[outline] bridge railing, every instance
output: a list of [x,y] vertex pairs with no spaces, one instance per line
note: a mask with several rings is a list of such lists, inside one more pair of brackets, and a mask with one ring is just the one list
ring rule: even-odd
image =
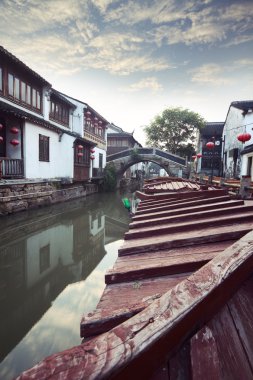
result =
[[156,148],[136,148],[132,149],[126,150],[107,156],[107,162],[108,162],[123,158],[130,156],[134,153],[138,155],[148,155],[153,156],[155,155],[166,159],[174,162],[180,165],[185,166],[187,165],[186,159],[173,154]]
[[186,163],[186,159],[176,155],[163,151],[159,149],[155,149],[155,154],[158,156],[165,158],[169,160],[177,163],[181,165],[186,166],[187,162]]

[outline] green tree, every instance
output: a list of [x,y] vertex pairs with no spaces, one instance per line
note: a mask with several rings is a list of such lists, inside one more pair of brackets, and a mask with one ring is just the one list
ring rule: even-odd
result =
[[189,109],[175,108],[168,108],[163,111],[161,115],[156,116],[154,120],[149,124],[151,125],[145,127],[145,131],[147,135],[147,144],[158,148],[167,150],[172,153],[190,158],[194,151],[194,145],[198,130],[205,126],[205,120],[197,113],[187,110]]
[[114,191],[116,190],[117,182],[116,170],[114,164],[112,163],[110,163],[106,165],[104,172],[104,178],[103,185],[102,187],[104,191],[109,192]]

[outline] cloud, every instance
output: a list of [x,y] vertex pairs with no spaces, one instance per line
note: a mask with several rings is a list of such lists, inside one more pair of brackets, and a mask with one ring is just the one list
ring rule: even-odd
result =
[[224,74],[224,70],[223,67],[213,63],[209,63],[211,64],[206,64],[192,70],[189,70],[188,73],[192,75],[191,77],[191,81],[194,82],[198,83],[216,85],[222,85],[230,83],[232,83],[232,79],[225,78]]
[[147,77],[137,82],[132,84],[126,89],[123,91],[130,92],[137,92],[143,90],[147,90],[147,89],[152,91],[155,92],[159,91],[163,89],[163,86],[159,83],[155,77]]

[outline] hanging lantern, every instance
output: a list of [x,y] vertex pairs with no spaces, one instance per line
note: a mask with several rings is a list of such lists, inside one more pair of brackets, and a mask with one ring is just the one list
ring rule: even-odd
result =
[[208,149],[213,149],[215,145],[213,141],[212,143],[211,141],[207,143],[206,146]]
[[95,153],[95,149],[93,148],[91,148],[90,151],[91,153]]
[[90,111],[87,111],[86,114],[88,117],[92,114],[91,113]]
[[4,127],[3,124],[0,123],[0,129],[1,131]]
[[19,145],[19,140],[15,139],[13,139],[10,141],[10,145],[11,143],[14,147],[15,146]]
[[197,155],[197,158],[201,158],[202,156],[201,152],[200,154],[199,152]]
[[90,158],[92,160],[96,159],[95,158],[95,156],[91,155]]
[[239,134],[237,137],[237,139],[243,143],[245,143],[245,142],[250,140],[251,138],[251,134],[249,133],[241,133],[243,134]]
[[82,152],[78,152],[77,155],[79,158],[82,157],[83,157],[83,153]]
[[195,154],[194,156],[193,154],[192,159],[195,160],[197,156]]
[[10,130],[11,133],[14,134],[18,134],[19,132],[18,128],[14,127],[13,126]]
[[102,123],[101,119],[98,123],[101,125]]
[[4,139],[1,135],[0,138],[0,143],[2,143]]
[[79,145],[77,146],[78,150],[82,150],[83,148],[83,146],[81,145]]

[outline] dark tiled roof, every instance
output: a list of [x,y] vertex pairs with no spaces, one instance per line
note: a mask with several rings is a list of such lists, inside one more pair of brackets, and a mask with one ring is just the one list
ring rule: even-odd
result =
[[246,100],[244,101],[235,101],[231,103],[231,107],[232,106],[236,108],[240,109],[244,111],[249,111],[247,110],[252,109],[253,111],[253,100]]
[[98,117],[102,120],[107,124],[109,124],[109,122],[101,115],[89,105],[89,104],[75,98],[66,94],[56,91],[60,94],[65,97],[65,96],[70,99],[74,99],[73,100],[78,102],[84,105],[86,109],[86,111],[90,110],[91,111]]
[[253,152],[253,144],[251,144],[247,146],[241,151],[240,155],[241,153],[241,155]]
[[207,122],[204,128],[202,128],[200,134],[203,136],[209,137],[216,136],[221,136],[223,131],[224,123],[225,122]]
[[43,78],[37,73],[28,67],[25,63],[20,60],[15,56],[9,52],[2,46],[0,46],[0,55],[3,55],[7,57],[24,69],[34,76],[44,84],[50,86],[51,88],[51,84]]
[[63,102],[67,104],[72,108],[75,109],[76,107],[76,105],[75,105],[69,101],[66,97],[64,97],[61,93],[54,89],[52,89],[51,92],[51,94],[55,96],[55,97],[59,99]]
[[34,123],[35,124],[42,126],[46,128],[54,131],[58,133],[65,133],[85,142],[89,143],[92,145],[96,145],[83,138],[76,133],[56,126],[45,120],[41,118],[23,110],[15,107],[4,102],[0,100],[0,111],[4,112],[4,113],[13,115],[19,119],[28,120]]
[[112,138],[130,138],[137,144],[141,147],[143,146],[135,139],[131,133],[125,132],[120,133],[122,132],[119,133],[107,133],[107,139],[111,137]]

